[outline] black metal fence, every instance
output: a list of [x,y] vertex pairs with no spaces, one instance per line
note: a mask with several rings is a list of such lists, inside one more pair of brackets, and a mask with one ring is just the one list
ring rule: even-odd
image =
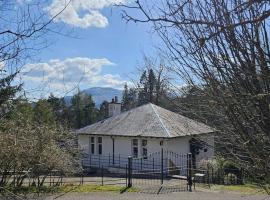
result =
[[169,151],[162,151],[150,154],[146,157],[134,158],[117,155],[90,155],[82,161],[83,171],[70,175],[64,174],[60,171],[54,170],[33,175],[31,172],[5,172],[10,174],[5,175],[7,178],[6,183],[15,185],[20,181],[22,186],[30,186],[38,184],[45,186],[58,186],[67,184],[78,185],[88,184],[103,185],[116,185],[126,187],[136,187],[142,190],[152,190],[156,192],[163,190],[174,189],[171,191],[191,191],[193,186],[197,183],[214,184],[242,184],[244,180],[244,174],[242,170],[225,168],[227,169],[216,169],[209,167],[206,169],[193,169],[192,154],[179,154]]
[[212,167],[207,167],[207,169],[193,169],[193,176],[195,180],[194,181],[199,183],[212,184],[232,185],[237,185],[244,184],[245,180],[247,179],[246,174],[245,174],[243,169],[231,168],[222,168],[216,169]]
[[160,188],[158,189],[171,188],[177,189],[182,191],[191,190],[192,182],[189,182],[191,176],[191,172],[189,167],[191,160],[191,154],[177,154],[173,152],[169,151],[163,151],[150,154],[147,158],[130,158],[132,169],[132,185],[136,187],[145,188],[143,189],[150,188]]

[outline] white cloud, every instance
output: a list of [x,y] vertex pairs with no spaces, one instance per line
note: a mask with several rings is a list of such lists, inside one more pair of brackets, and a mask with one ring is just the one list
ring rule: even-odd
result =
[[55,21],[58,22],[63,22],[70,25],[77,27],[84,28],[91,27],[101,27],[99,28],[106,27],[108,24],[108,20],[103,14],[102,16],[101,10],[107,7],[109,7],[115,4],[123,3],[127,0],[52,0],[52,2],[46,9],[50,16],[52,17],[56,15],[63,10],[63,11],[60,15],[56,17]]
[[72,58],[68,58],[64,60],[55,59],[48,62],[28,64],[23,67],[22,75],[21,79],[24,81],[26,90],[31,92],[36,91],[43,96],[47,96],[51,92],[57,95],[62,95],[71,91],[79,86],[82,88],[87,88],[96,86],[107,87],[120,88],[122,89],[124,84],[130,82],[124,80],[117,74],[106,74],[102,73],[102,68],[105,66],[115,66],[115,64],[105,58],[97,59],[93,59],[85,57],[76,57]]

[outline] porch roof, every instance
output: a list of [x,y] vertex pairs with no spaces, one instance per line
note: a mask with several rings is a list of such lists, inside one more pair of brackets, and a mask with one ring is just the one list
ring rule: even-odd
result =
[[170,111],[150,103],[145,105],[144,105],[122,113],[118,115],[96,123],[82,128],[75,131],[78,134],[105,135],[113,136],[148,137],[171,138],[192,135],[196,135],[214,132],[214,129],[204,124]]

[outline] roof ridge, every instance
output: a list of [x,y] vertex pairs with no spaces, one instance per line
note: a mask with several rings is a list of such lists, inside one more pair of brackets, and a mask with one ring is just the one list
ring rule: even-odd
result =
[[169,130],[168,130],[160,117],[158,113],[154,107],[152,103],[150,103],[151,106],[154,111],[154,112],[159,120],[162,126],[166,133],[167,133],[168,137],[171,137]]

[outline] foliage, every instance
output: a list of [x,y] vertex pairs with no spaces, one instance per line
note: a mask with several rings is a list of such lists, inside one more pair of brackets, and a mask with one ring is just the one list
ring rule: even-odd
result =
[[254,1],[250,2],[244,0],[227,2],[227,1],[208,0],[203,2],[182,0],[178,1],[161,0],[163,7],[159,7],[159,3],[155,3],[136,1],[127,9],[137,9],[142,15],[136,18],[124,11],[124,18],[129,21],[142,22],[151,22],[161,38],[166,48],[161,50],[173,64],[171,71],[189,85],[207,87],[203,92],[212,108],[207,113],[213,116],[221,116],[223,123],[212,123],[219,132],[216,142],[221,147],[219,153],[227,159],[236,163],[247,171],[254,181],[263,185],[269,183],[270,177],[270,122],[270,90],[270,81],[269,58],[270,54],[269,41],[269,22],[270,16],[269,1]]
[[128,88],[127,83],[126,85],[125,83],[122,97],[121,108],[122,106],[122,111],[126,111],[136,107],[137,105],[137,91],[133,88]]
[[106,101],[103,101],[101,105],[100,106],[98,114],[98,120],[100,121],[105,119],[108,118],[108,104],[110,104]]
[[144,58],[144,63],[142,66],[139,82],[133,87],[128,88],[127,84],[125,84],[122,97],[122,110],[126,111],[141,105],[149,103],[152,103],[160,106],[167,107],[169,102],[167,92],[168,94],[169,88],[166,74],[164,71],[164,65],[161,60],[158,66],[151,58]]
[[[28,102],[17,102],[13,109],[6,118],[2,119],[0,123],[0,143],[1,147],[0,152],[0,157],[1,185],[9,184],[13,184],[17,186],[22,186],[23,180],[29,176],[34,178],[33,184],[42,185],[45,177],[39,177],[44,173],[51,170],[59,170],[63,173],[70,173],[74,172],[76,168],[80,169],[76,159],[78,154],[76,149],[74,136],[64,127],[52,121],[51,123],[52,109],[45,109],[44,105],[46,105],[45,101],[41,101],[37,108],[33,108]],[[9,172],[15,172],[13,171],[20,173],[14,177],[11,177]],[[37,111],[39,115],[37,120]]]
[[71,109],[73,116],[73,126],[76,128],[80,128],[93,123],[96,122],[97,118],[97,109],[95,108],[95,104],[91,96],[84,93],[81,93],[79,90],[78,93],[73,96],[72,98],[72,102]]
[[[44,35],[49,32],[49,29],[52,25],[53,19],[61,13],[65,8],[57,12],[55,16],[48,17],[46,14],[46,9],[43,9],[46,4],[46,1],[24,1],[23,3],[16,0],[11,0],[9,1],[0,1],[0,118],[3,117],[10,108],[9,107],[18,91],[22,90],[22,85],[16,78],[20,72],[22,67],[25,63],[25,61],[34,55],[41,49],[48,45]],[[54,32],[58,32],[58,28],[54,26]]]

